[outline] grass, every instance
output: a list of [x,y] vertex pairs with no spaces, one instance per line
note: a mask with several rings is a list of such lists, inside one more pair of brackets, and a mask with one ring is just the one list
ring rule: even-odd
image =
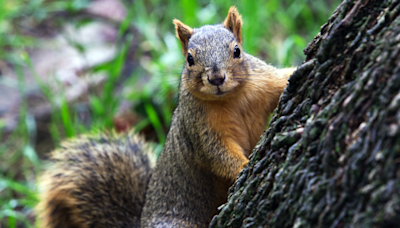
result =
[[[105,130],[113,128],[113,120],[122,102],[129,101],[136,115],[141,116],[135,125],[137,130],[151,129],[154,133],[158,151],[162,148],[176,102],[179,79],[184,60],[181,54],[180,45],[174,34],[172,19],[177,18],[192,27],[223,22],[230,5],[236,5],[243,17],[244,50],[274,65],[282,67],[299,65],[303,60],[302,51],[305,47],[319,31],[320,26],[327,20],[340,1],[276,0],[234,1],[230,2],[219,0],[210,1],[206,0],[198,1],[185,0],[165,1],[158,0],[144,1],[123,1],[127,13],[124,20],[119,22],[84,14],[92,2],[81,0],[50,1],[40,0],[0,0],[0,61],[9,65],[17,78],[5,78],[0,74],[0,88],[4,86],[17,89],[21,98],[18,114],[18,123],[11,133],[4,129],[7,123],[0,117],[0,227],[35,227],[33,209],[37,201],[36,179],[41,172],[43,152],[38,150],[38,127],[27,100],[30,88],[25,79],[28,73],[33,75],[40,90],[49,103],[52,111],[46,130],[51,138],[52,144],[57,146],[62,139],[97,130]],[[40,30],[41,26],[48,24],[54,29],[60,31],[66,26],[81,28],[99,21],[105,21],[118,29],[115,45],[116,54],[108,61],[99,63],[86,70],[88,75],[104,74],[107,78],[100,93],[92,93],[86,103],[69,103],[63,90],[55,91],[50,84],[37,73],[29,50],[39,48],[43,40],[40,36],[29,34],[33,30]],[[80,54],[85,55],[88,47],[68,38],[70,43]],[[86,113],[86,117],[82,119],[82,113]],[[129,65],[135,66],[127,71]]]

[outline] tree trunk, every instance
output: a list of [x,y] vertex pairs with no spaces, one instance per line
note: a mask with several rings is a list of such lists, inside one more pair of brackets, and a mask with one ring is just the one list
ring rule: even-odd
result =
[[285,90],[268,130],[263,136],[251,155],[249,165],[240,174],[235,184],[231,187],[228,201],[221,209],[220,214],[214,217],[210,227],[400,227],[400,15],[400,0],[345,0],[337,9],[312,42],[305,48],[306,60],[293,75],[288,86]]

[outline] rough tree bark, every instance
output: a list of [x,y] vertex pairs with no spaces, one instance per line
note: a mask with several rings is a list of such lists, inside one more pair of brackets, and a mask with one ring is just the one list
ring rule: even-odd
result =
[[400,15],[400,0],[345,0],[337,9],[312,42],[305,48],[306,61],[292,76],[271,122],[269,130],[264,134],[251,156],[249,166],[242,171],[235,184],[231,187],[228,201],[211,223],[210,227],[394,227],[400,226]]

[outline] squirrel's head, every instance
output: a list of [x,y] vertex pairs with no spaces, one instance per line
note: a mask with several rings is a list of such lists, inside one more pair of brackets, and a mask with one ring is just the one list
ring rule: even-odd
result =
[[176,35],[182,44],[182,52],[186,59],[185,66],[181,82],[185,88],[198,98],[208,100],[218,100],[229,96],[234,90],[239,88],[244,78],[235,77],[235,75],[243,75],[243,63],[244,55],[242,49],[242,35],[241,33],[242,21],[241,17],[236,8],[232,5],[225,20],[222,24],[214,25],[207,25],[194,30],[177,19],[173,20],[176,30]]

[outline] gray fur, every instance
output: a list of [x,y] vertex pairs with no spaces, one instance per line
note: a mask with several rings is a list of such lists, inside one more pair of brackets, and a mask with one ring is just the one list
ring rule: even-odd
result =
[[[209,164],[217,159],[223,160],[228,158],[222,153],[226,150],[218,135],[210,130],[206,123],[205,113],[199,105],[198,98],[194,97],[181,83],[178,106],[174,112],[170,130],[167,137],[166,142],[149,184],[145,205],[142,213],[141,222],[141,227],[207,227],[212,218],[216,214],[218,206],[225,202],[228,188],[232,183],[219,177],[209,170],[205,169],[204,164]],[[189,49],[196,50],[196,62],[204,67],[216,65],[220,68],[225,65],[231,54],[229,47],[230,43],[235,41],[232,33],[221,25],[207,25],[195,30],[189,41]],[[225,186],[222,194],[216,191],[221,184]],[[187,72],[186,67],[183,74]]]
[[230,44],[235,41],[235,38],[232,32],[231,32],[220,24],[216,25],[207,25],[197,29],[194,29],[194,33],[189,40],[188,50],[192,49],[196,51],[196,59],[199,63],[201,65],[205,67],[211,67],[217,66],[220,68],[225,68],[228,62],[231,58],[232,53],[229,48]]

